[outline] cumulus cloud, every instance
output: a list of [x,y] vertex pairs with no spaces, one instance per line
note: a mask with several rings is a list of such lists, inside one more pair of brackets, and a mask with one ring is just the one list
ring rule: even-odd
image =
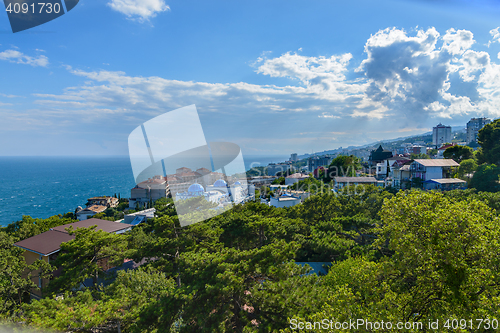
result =
[[[474,37],[471,31],[450,29],[442,35],[434,28],[420,29],[410,32],[401,29],[389,28],[374,33],[365,43],[363,58],[354,60],[350,53],[319,56],[310,56],[289,52],[272,58],[270,53],[263,54],[254,64],[255,72],[269,78],[268,84],[232,83],[213,83],[175,80],[158,77],[129,76],[125,72],[81,70],[67,67],[71,73],[84,79],[81,85],[69,87],[59,94],[37,94],[35,103],[55,117],[70,117],[77,114],[76,119],[89,122],[118,117],[135,125],[164,112],[195,103],[202,114],[210,114],[210,120],[217,124],[215,132],[222,132],[231,137],[240,137],[242,143],[256,144],[255,133],[281,133],[278,129],[281,123],[289,121],[283,128],[289,136],[289,142],[315,142],[319,137],[328,141],[328,135],[318,133],[317,128],[328,128],[328,132],[334,131],[350,133],[347,141],[353,143],[352,135],[356,132],[356,140],[370,140],[374,122],[381,128],[389,128],[394,132],[417,128],[424,129],[442,120],[453,118],[455,123],[476,116],[500,117],[500,64],[495,63],[487,52],[474,50]],[[273,84],[274,78],[289,79],[289,84]],[[298,133],[309,133],[307,138],[297,139]],[[342,135],[335,135],[337,139],[342,140]],[[352,62],[361,64],[355,67]]]
[[379,31],[370,37],[365,45],[366,58],[356,70],[366,78],[368,86],[365,92],[370,99],[379,102],[387,108],[386,116],[398,114],[400,117],[421,123],[431,118],[448,118],[459,115],[464,116],[469,114],[492,115],[498,114],[498,106],[494,109],[489,101],[495,96],[484,88],[488,85],[493,85],[496,89],[500,88],[498,81],[486,83],[485,78],[494,75],[495,69],[488,53],[473,50],[474,41],[472,31],[449,29],[443,37],[433,28],[417,30],[414,36],[401,29],[389,28]]
[[170,10],[170,8],[165,2],[164,0],[111,0],[108,4],[112,9],[125,15],[131,19],[136,19],[141,22],[146,21],[154,17],[159,13]]
[[442,49],[447,51],[454,55],[462,54],[467,50],[475,43],[472,32],[465,30],[461,30],[455,31],[457,30],[453,29],[448,30],[443,38],[443,44]]
[[24,64],[30,65],[34,67],[40,66],[41,67],[47,67],[49,61],[47,57],[43,55],[35,56],[36,57],[28,56],[17,50],[10,49],[0,53],[0,60],[4,60],[9,61],[13,63]]
[[488,42],[487,46],[489,47],[492,43],[499,42],[500,42],[500,27],[498,27],[496,28],[489,31],[491,32],[489,32],[492,37],[492,39]]
[[474,39],[471,31],[449,29],[442,37],[435,28],[419,29],[412,33],[397,28],[388,28],[377,32],[366,41],[365,48],[366,56],[356,69],[349,65],[353,57],[350,53],[325,56],[307,56],[289,52],[273,58],[268,53],[262,56],[255,62],[256,72],[270,77],[289,78],[291,84],[286,86],[249,84],[244,82],[228,84],[170,80],[158,77],[132,77],[123,72],[69,70],[75,75],[89,79],[91,83],[69,89],[62,95],[39,95],[39,104],[63,107],[99,109],[116,107],[123,111],[132,110],[155,113],[166,108],[175,108],[190,104],[207,105],[206,110],[218,110],[222,112],[232,109],[274,113],[291,112],[310,114],[319,119],[335,119],[348,117],[381,119],[398,117],[421,124],[427,120],[435,117],[448,118],[452,115],[486,112],[493,114],[499,110],[500,106],[492,108],[497,103],[494,90],[499,88],[498,66],[492,63],[488,52],[472,50]]
[[344,74],[347,70],[347,66],[352,58],[351,54],[345,54],[338,56],[332,56],[328,58],[324,57],[308,57],[288,52],[277,58],[271,59],[262,59],[263,64],[258,67],[257,72],[274,77],[288,77],[294,79],[298,79],[303,83],[308,85],[320,83],[326,81],[345,81],[345,76]]

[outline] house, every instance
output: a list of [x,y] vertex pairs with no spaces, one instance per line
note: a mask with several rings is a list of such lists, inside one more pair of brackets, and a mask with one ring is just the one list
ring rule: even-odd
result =
[[370,154],[369,161],[372,166],[382,162],[383,161],[392,157],[393,157],[393,155],[392,151],[386,150],[383,149],[381,145],[377,148],[378,149],[372,151]]
[[423,185],[424,189],[428,190],[432,190],[436,189],[443,190],[464,189],[468,186],[467,185],[466,181],[460,179],[454,178],[447,178],[443,179],[433,179],[425,181]]
[[415,159],[410,165],[411,179],[418,178],[422,179],[424,181],[432,179],[450,178],[451,169],[454,167],[458,167],[460,165],[452,159]]
[[104,206],[107,208],[113,208],[118,206],[119,202],[118,198],[107,196],[103,196],[101,197],[97,197],[89,198],[86,205],[87,207],[94,206]]
[[97,205],[93,205],[84,209],[79,209],[82,207],[77,208],[76,215],[77,219],[80,221],[92,218],[93,216],[104,211],[109,207]]
[[411,178],[410,169],[410,164],[406,164],[402,165],[398,165],[393,167],[392,172],[392,186],[399,189],[406,189],[410,188],[410,182]]
[[[131,230],[132,225],[97,219],[87,219],[82,221],[55,227],[46,232],[26,239],[18,242],[13,245],[24,250],[23,255],[27,265],[31,265],[37,260],[43,260],[48,263],[55,261],[59,252],[62,243],[73,240],[75,236],[68,233],[65,229],[71,226],[75,229],[81,228],[85,228],[96,225],[96,230],[102,230],[109,233],[114,233],[119,234]],[[46,287],[50,281],[46,279],[42,279],[35,275],[32,279],[39,288]],[[32,290],[32,295],[36,298],[43,297],[40,289]],[[109,269],[107,262],[103,262],[99,264]],[[57,276],[59,272],[55,270],[54,275]]]
[[456,144],[449,144],[445,145],[441,146],[443,147],[438,148],[438,152],[436,158],[437,159],[444,159],[444,153],[446,149],[454,146]]
[[170,193],[170,189],[164,177],[156,176],[151,178],[136,185],[131,191],[131,196],[129,200],[129,207],[134,209],[139,205],[143,205],[152,201],[153,202],[161,198],[166,198]]
[[292,185],[299,182],[300,181],[309,178],[309,175],[300,173],[296,173],[294,174],[289,176],[285,178],[285,185]]
[[151,208],[149,209],[148,209],[133,213],[125,215],[124,218],[123,222],[127,224],[129,224],[135,226],[141,223],[146,221],[147,219],[151,219],[155,217],[156,208]]
[[292,191],[288,191],[287,193],[293,195],[291,196],[297,197],[299,198],[301,202],[303,202],[307,199],[312,195],[310,192],[298,190],[299,191],[293,190]]
[[427,152],[427,148],[426,146],[418,145],[414,145],[410,147],[409,146],[407,153],[412,154],[426,154]]
[[334,177],[334,182],[335,182],[334,186],[336,189],[340,189],[346,186],[355,185],[372,185],[377,186],[377,179],[374,177]]
[[270,200],[270,205],[278,208],[291,207],[297,205],[301,203],[301,199],[298,197],[294,196],[290,194],[284,194],[284,195],[277,197],[271,197]]
[[270,186],[270,191],[286,191],[289,186],[290,185],[281,185],[273,184],[271,185]]

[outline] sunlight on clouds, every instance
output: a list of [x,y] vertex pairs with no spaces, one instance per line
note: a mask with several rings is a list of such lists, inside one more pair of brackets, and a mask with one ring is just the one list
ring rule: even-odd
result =
[[147,21],[151,18],[155,17],[159,13],[170,10],[170,7],[166,4],[164,0],[111,0],[108,4],[112,9],[125,15],[129,18],[133,19],[137,19],[140,21]]
[[457,31],[453,28],[448,30],[443,38],[443,44],[442,49],[448,50],[453,55],[461,54],[470,48],[475,42],[473,39],[473,35],[470,31],[464,30],[459,30]]
[[346,80],[344,74],[347,70],[347,66],[352,57],[349,53],[338,56],[331,56],[330,58],[322,57],[308,57],[288,52],[280,57],[272,59],[266,59],[262,58],[263,64],[258,68],[256,72],[273,77],[283,77],[296,78],[306,84],[312,84],[319,83],[323,80],[340,81]]
[[[257,73],[269,76],[269,84],[260,85],[243,82],[233,83],[214,83],[172,80],[159,77],[130,76],[121,71],[86,71],[67,67],[69,72],[86,80],[82,85],[67,88],[62,94],[39,94],[35,103],[46,108],[54,108],[54,117],[75,114],[101,112],[98,119],[120,113],[125,120],[157,115],[165,110],[174,109],[195,103],[202,111],[216,115],[231,115],[233,123],[244,122],[248,128],[259,127],[250,117],[264,116],[271,123],[292,115],[299,123],[316,124],[332,123],[339,124],[336,120],[362,122],[373,120],[401,126],[424,126],[434,119],[449,119],[453,117],[500,116],[500,65],[493,62],[487,52],[473,50],[474,42],[472,31],[449,29],[442,37],[435,28],[414,30],[411,34],[401,29],[387,28],[370,36],[365,44],[365,58],[357,60],[358,67],[349,66],[354,57],[349,53],[324,56],[309,56],[288,52],[272,59],[270,52],[262,54],[253,65]],[[278,77],[298,81],[299,85],[273,85],[273,78]]]

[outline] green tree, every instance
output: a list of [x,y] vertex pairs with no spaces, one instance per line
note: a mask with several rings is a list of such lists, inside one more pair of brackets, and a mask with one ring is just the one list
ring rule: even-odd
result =
[[479,164],[486,163],[500,165],[500,119],[498,119],[484,126],[478,133],[478,142],[481,147],[477,155],[478,161]]
[[411,159],[430,159],[429,155],[421,153],[419,154],[414,154],[413,152],[410,156]]
[[51,271],[50,266],[44,260],[38,260],[33,264],[28,266],[25,261],[23,255],[24,250],[13,246],[13,238],[6,233],[0,231],[0,318],[9,316],[24,302],[29,300],[29,294],[32,289],[36,289],[37,285],[31,280],[32,276],[39,276],[44,279],[49,276]]
[[484,164],[478,167],[472,178],[470,182],[470,186],[478,190],[478,191],[495,192],[500,191],[499,177],[500,175],[500,167],[498,167],[494,164],[490,165]]
[[415,177],[411,179],[411,184],[412,188],[422,189],[423,187],[423,179],[418,177]]
[[353,155],[348,156],[344,155],[336,157],[330,164],[327,171],[325,178],[326,181],[330,181],[335,177],[352,177],[356,176],[356,171],[361,169],[360,159]]
[[[460,162],[460,164],[458,172],[460,177],[465,177],[463,176],[468,175],[475,171],[477,168],[478,167],[476,161],[473,159],[465,159]],[[467,178],[469,179],[469,175]]]
[[29,216],[23,216],[22,220],[12,223],[3,228],[0,228],[0,232],[2,230],[8,233],[12,237],[15,242],[26,239],[39,234],[47,231],[54,227],[75,222],[73,214],[68,213],[63,216],[61,215],[57,215],[50,217],[46,219],[33,218]]
[[278,178],[274,180],[273,180],[272,184],[275,185],[285,185],[285,177],[280,177]]
[[109,265],[114,266],[122,264],[125,254],[126,244],[126,240],[125,236],[112,233],[108,233],[101,230],[95,230],[96,226],[86,228],[79,228],[75,231],[71,226],[68,230],[70,234],[75,235],[75,239],[61,244],[61,248],[60,253],[54,264],[55,268],[61,269],[61,275],[49,283],[49,291],[56,292],[71,290],[78,287],[85,279],[92,278],[94,287],[97,287],[99,275],[104,276],[104,261],[108,261]]
[[453,159],[456,163],[461,163],[461,161],[469,159],[473,159],[474,155],[473,153],[473,149],[467,146],[464,146],[456,145],[446,149],[443,154],[444,158],[449,159]]
[[400,192],[393,198],[385,202],[380,212],[383,222],[377,242],[383,252],[390,256],[386,269],[392,272],[389,280],[401,301],[401,312],[405,320],[454,316],[468,316],[472,318],[483,315],[496,316],[499,312],[492,305],[497,301],[500,290],[500,258],[497,254],[500,250],[500,218],[484,203],[475,199],[455,200],[439,193],[414,191],[405,193]]
[[323,193],[324,191],[328,191],[328,189],[323,182],[311,176],[310,177],[305,179],[301,180],[298,182],[289,186],[290,189],[300,191],[304,191],[312,193]]
[[428,155],[431,156],[436,156],[438,152],[438,150],[434,148],[435,149],[432,149],[428,150]]

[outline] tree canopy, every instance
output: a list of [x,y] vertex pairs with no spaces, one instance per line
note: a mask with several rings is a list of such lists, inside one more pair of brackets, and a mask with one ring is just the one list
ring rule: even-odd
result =
[[446,149],[443,154],[444,158],[448,159],[452,159],[456,162],[460,164],[463,160],[471,159],[474,157],[473,153],[473,149],[467,146],[464,146],[456,145]]
[[500,165],[500,119],[498,119],[486,125],[478,131],[478,142],[481,147],[479,153],[477,154],[478,162],[479,164],[486,163]]
[[[72,332],[121,331],[128,332],[292,332],[291,323],[301,321],[316,322],[328,317],[340,321],[352,319],[416,323],[439,319],[443,323],[448,318],[497,318],[500,299],[500,193],[455,190],[447,192],[400,191],[395,194],[375,186],[352,186],[337,192],[317,193],[299,205],[284,209],[255,202],[248,202],[202,222],[181,228],[171,199],[156,202],[157,216],[122,235],[107,234],[89,229],[76,229],[74,240],[64,244],[56,264],[63,268],[62,275],[50,282],[62,298],[47,297],[39,301],[18,300],[19,292],[26,297],[30,282],[19,273],[25,269],[19,256],[20,250],[11,246],[14,237],[5,232],[0,245],[0,269],[17,262],[16,271],[0,270],[0,296],[7,306],[0,308],[1,316],[36,327]],[[135,270],[101,271],[96,262],[103,259],[114,260],[119,266],[125,257],[143,265]],[[87,278],[96,278],[94,288],[78,289],[80,282]],[[18,277],[13,285],[9,275]],[[111,278],[101,284],[105,275]]]

